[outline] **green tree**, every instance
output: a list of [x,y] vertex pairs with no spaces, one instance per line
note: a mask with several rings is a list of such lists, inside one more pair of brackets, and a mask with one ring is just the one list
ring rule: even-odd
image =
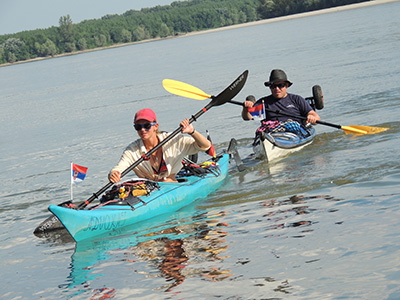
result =
[[164,38],[170,35],[170,30],[166,24],[164,23],[162,23],[160,27],[159,35]]
[[132,40],[132,33],[128,30],[126,29],[122,29],[121,34],[121,41],[125,43],[131,42]]
[[150,35],[149,34],[147,30],[143,26],[139,26],[134,30],[132,34],[133,40],[134,41],[140,41],[149,38]]
[[257,19],[257,14],[256,7],[248,5],[242,9],[242,12],[245,13],[246,17],[246,22],[256,21]]
[[46,42],[41,45],[40,44],[36,42],[35,45],[35,47],[37,51],[37,55],[40,56],[44,57],[49,56],[53,56],[56,54],[57,50],[55,44],[49,39],[47,39]]
[[47,39],[45,43],[46,49],[47,49],[47,53],[52,56],[56,55],[57,51],[57,49],[54,43],[55,42],[53,42],[49,39]]
[[76,46],[74,42],[66,42],[64,46],[65,46],[65,50],[67,53],[72,52],[76,50]]
[[261,19],[266,19],[274,16],[275,6],[275,2],[272,0],[259,0],[259,5],[257,9],[257,12]]
[[116,26],[114,26],[110,31],[110,37],[112,41],[112,42],[117,43],[121,43],[123,39],[122,38],[122,29]]
[[24,60],[30,57],[26,45],[25,47],[25,42],[18,38],[9,38],[2,44],[3,52],[4,50],[3,56],[7,57],[7,61],[12,63],[20,60]]
[[72,43],[74,40],[74,24],[73,24],[70,16],[69,15],[65,15],[67,16],[60,17],[59,24],[59,30],[61,38],[61,41],[65,43]]
[[6,62],[5,55],[5,51],[3,45],[0,45],[0,64],[4,63]]
[[11,52],[8,53],[8,57],[7,61],[10,63],[13,63],[17,61],[17,58],[15,54]]
[[99,36],[95,36],[94,39],[96,47],[104,47],[106,45],[107,41],[107,39],[105,35],[101,34]]
[[86,50],[87,48],[87,43],[85,38],[80,38],[77,43],[77,46],[79,50]]
[[18,38],[8,38],[3,45],[4,48],[6,52],[17,54],[21,53],[22,49],[25,44],[25,43]]
[[41,48],[41,44],[39,42],[35,42],[34,46],[35,44],[35,49],[38,56],[41,56],[41,51],[42,53]]

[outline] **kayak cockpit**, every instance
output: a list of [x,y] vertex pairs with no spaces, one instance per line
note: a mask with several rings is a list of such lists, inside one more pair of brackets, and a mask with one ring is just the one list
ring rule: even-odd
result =
[[115,185],[101,197],[100,204],[93,207],[90,209],[96,209],[104,206],[113,205],[127,205],[134,209],[139,205],[146,205],[146,196],[148,196],[154,191],[160,189],[160,184],[169,186],[173,189],[172,185],[178,186],[185,183],[190,184],[196,181],[196,179],[190,179],[190,177],[198,177],[203,178],[209,174],[213,174],[217,177],[220,173],[219,165],[214,162],[207,162],[197,165],[189,161],[183,161],[183,166],[179,173],[176,176],[178,182],[158,182],[146,179],[138,178],[131,179]]

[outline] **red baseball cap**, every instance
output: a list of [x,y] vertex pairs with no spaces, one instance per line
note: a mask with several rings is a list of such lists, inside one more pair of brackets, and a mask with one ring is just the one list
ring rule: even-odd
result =
[[140,110],[135,114],[134,121],[135,124],[138,120],[146,120],[150,122],[157,121],[156,116],[156,115],[153,110],[148,108],[145,108]]

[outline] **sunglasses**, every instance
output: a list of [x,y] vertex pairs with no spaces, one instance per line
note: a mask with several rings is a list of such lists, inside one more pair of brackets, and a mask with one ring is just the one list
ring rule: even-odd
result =
[[135,124],[133,125],[136,130],[136,131],[140,131],[143,127],[146,130],[150,130],[150,128],[154,125],[156,125],[156,122],[152,122],[154,123],[137,124]]
[[287,87],[287,84],[285,83],[282,83],[278,84],[271,84],[270,87],[272,89],[276,89],[278,87],[281,89]]

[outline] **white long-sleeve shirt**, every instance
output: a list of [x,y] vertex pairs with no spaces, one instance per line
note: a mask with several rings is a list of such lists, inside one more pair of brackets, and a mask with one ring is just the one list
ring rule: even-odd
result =
[[[151,165],[150,161],[144,161],[133,170],[138,177],[151,179],[156,181],[168,176],[177,174],[182,167],[182,159],[186,156],[195,154],[200,151],[207,151],[208,148],[204,149],[200,148],[192,137],[179,134],[162,146],[163,158],[167,166],[167,170],[159,174],[155,174]],[[140,138],[128,145],[123,153],[119,162],[110,172],[117,171],[121,173],[138,160],[147,152],[142,140]],[[160,142],[170,134],[165,132],[158,134]]]

